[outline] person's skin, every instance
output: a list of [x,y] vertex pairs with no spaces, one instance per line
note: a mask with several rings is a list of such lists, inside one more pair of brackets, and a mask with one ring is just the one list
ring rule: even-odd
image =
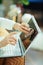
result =
[[[9,44],[11,44],[15,45],[16,43],[16,39],[12,36],[18,32],[12,32],[14,33],[10,33],[7,37],[6,35],[5,39],[2,39],[4,40],[0,42],[0,48],[5,46]],[[32,28],[28,28],[30,27],[24,23],[21,24],[17,23],[13,26],[13,29],[18,30],[26,34],[29,34],[31,29]]]
[[0,48],[5,46],[9,44],[15,45],[17,40],[12,36],[17,33],[15,32],[13,32],[11,33],[5,37],[1,42],[0,40]]
[[18,30],[26,34],[30,33],[31,28],[30,28],[28,24],[24,23],[20,24],[21,23],[16,23],[13,27],[13,29]]

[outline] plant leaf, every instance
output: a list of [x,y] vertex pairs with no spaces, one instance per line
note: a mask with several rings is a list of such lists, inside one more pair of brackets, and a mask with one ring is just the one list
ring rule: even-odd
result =
[[29,4],[28,0],[21,0],[23,4],[28,5],[29,5]]

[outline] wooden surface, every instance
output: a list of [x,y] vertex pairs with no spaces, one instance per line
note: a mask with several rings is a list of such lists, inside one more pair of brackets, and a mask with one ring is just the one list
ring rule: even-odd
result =
[[0,65],[3,65],[4,61],[4,59],[0,59]]
[[24,57],[18,57],[14,58],[7,58],[4,65],[25,65],[24,62]]
[[25,58],[23,57],[16,57],[14,58],[10,58],[0,59],[0,65],[25,65]]

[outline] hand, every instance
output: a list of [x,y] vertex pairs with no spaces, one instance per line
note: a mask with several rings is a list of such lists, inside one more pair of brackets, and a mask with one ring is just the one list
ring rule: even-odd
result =
[[6,44],[11,44],[15,45],[17,41],[13,36],[13,35],[18,33],[15,32],[10,33],[4,40],[8,43]]
[[1,43],[0,48],[5,46],[9,44],[15,45],[16,44],[16,40],[13,36],[13,35],[18,33],[15,32],[13,32],[11,33],[3,39],[0,43]]
[[31,27],[30,29],[28,24],[21,23],[23,24],[16,23],[13,27],[13,29],[18,30],[26,34],[30,33]]

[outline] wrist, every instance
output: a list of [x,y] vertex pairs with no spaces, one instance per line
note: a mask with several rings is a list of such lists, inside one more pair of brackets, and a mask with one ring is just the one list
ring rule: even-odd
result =
[[6,46],[8,44],[7,41],[3,40],[0,42],[0,48]]

